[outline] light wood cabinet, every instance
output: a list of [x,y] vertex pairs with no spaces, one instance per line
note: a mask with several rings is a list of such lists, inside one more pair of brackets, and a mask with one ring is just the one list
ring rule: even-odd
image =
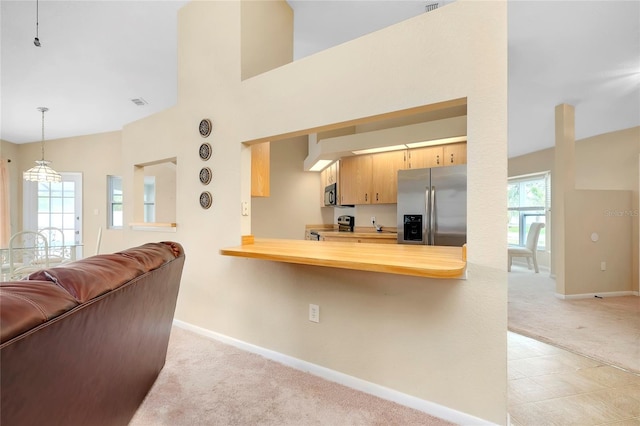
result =
[[251,196],[256,197],[270,197],[270,142],[265,142],[263,143],[255,144],[251,146]]
[[345,157],[340,160],[340,167],[339,194],[342,205],[359,204],[370,204],[371,200],[372,176],[372,160],[370,155],[362,155],[358,156]]
[[371,204],[390,204],[397,203],[397,171],[405,168],[406,158],[406,150],[395,151],[371,155],[372,159],[372,189]]
[[401,150],[384,153],[346,157],[341,160],[340,171],[340,190],[341,204],[345,205],[354,204],[392,204],[397,202],[397,171],[405,168],[406,150]]
[[333,175],[339,184],[340,204],[345,205],[370,204],[390,204],[397,203],[397,171],[405,169],[428,168],[466,164],[466,142],[374,154],[343,157],[336,166],[339,171],[332,172],[328,168],[322,180],[325,186],[334,182],[328,180]]
[[321,180],[323,188],[334,183],[337,183],[339,180],[339,161],[336,161],[330,165],[321,172]]
[[467,163],[467,146],[466,142],[448,144],[443,147],[444,163],[445,166],[449,166],[465,164]]
[[321,237],[322,241],[350,242],[363,243],[388,244],[396,244],[398,239],[393,239],[369,237],[360,236],[358,237],[342,237],[330,236],[326,235]]
[[466,164],[466,142],[457,143],[420,148],[408,149],[407,169],[427,168]]
[[413,169],[426,168],[439,167],[443,165],[443,158],[444,154],[442,146],[433,146],[429,147],[408,149],[408,167],[406,168]]

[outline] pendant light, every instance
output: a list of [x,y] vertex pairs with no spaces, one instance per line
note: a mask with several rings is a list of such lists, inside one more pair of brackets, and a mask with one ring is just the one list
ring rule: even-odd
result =
[[44,113],[49,109],[45,107],[40,107],[36,108],[42,113],[42,138],[41,147],[42,159],[35,161],[37,165],[22,173],[24,180],[38,182],[61,182],[62,178],[60,174],[48,166],[50,162],[45,160],[44,155]]
[[34,44],[36,47],[40,47],[41,45],[39,38],[38,30],[39,22],[39,1],[37,0],[36,9],[36,36],[34,40]]

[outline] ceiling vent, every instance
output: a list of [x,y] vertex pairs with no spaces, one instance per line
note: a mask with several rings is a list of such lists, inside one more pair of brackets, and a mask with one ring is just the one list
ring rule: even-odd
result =
[[141,98],[135,98],[131,99],[131,102],[138,106],[143,106],[148,104],[148,103],[144,98],[140,97]]
[[434,3],[430,3],[425,6],[425,12],[429,12],[434,10],[438,8],[439,4],[440,3],[436,2]]

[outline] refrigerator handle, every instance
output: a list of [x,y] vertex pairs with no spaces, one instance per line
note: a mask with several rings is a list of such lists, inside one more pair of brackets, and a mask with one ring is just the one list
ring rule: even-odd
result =
[[430,206],[431,194],[430,187],[427,186],[425,189],[425,214],[424,233],[424,237],[423,235],[424,240],[423,244],[428,245],[430,244],[430,236],[431,232],[430,225],[431,222],[430,217],[431,209],[430,211]]
[[435,245],[436,220],[435,213],[435,199],[436,187],[432,185],[430,192],[430,200],[429,205],[430,203],[429,218],[429,229],[430,227],[429,236],[429,245]]

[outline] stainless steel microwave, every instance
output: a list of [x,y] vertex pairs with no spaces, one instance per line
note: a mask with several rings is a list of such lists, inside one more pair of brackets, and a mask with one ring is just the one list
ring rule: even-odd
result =
[[338,184],[334,183],[325,187],[324,196],[324,205],[327,206],[336,206],[337,204],[337,185]]

